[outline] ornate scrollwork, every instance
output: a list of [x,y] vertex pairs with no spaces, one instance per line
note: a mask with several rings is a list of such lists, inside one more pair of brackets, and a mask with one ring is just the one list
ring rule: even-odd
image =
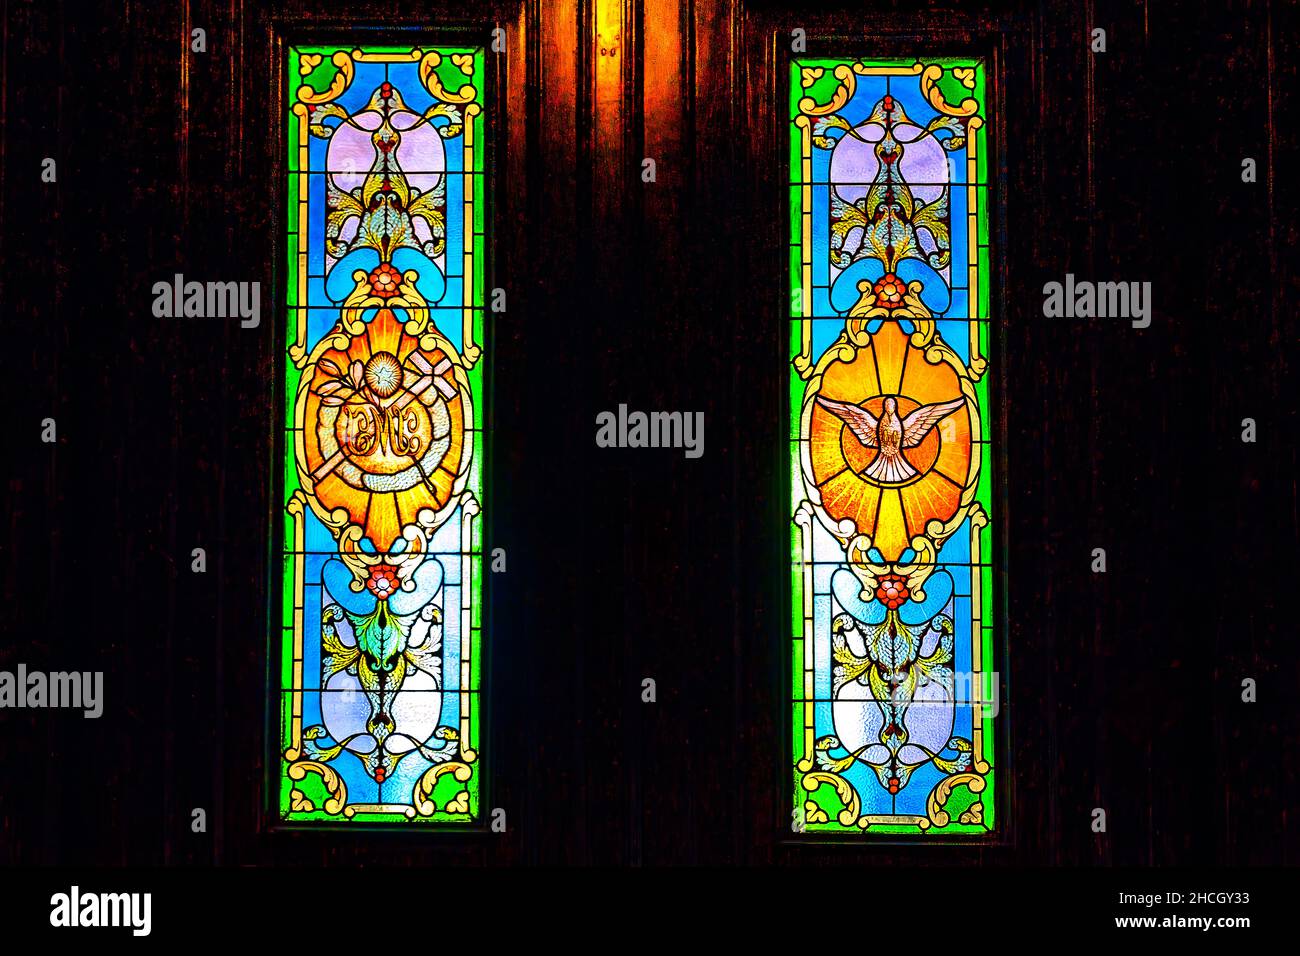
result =
[[[966,97],[958,106],[948,103],[938,85],[938,81],[943,75],[943,67],[937,64],[929,64],[921,73],[921,91],[931,105],[942,114],[959,117],[974,116],[980,106],[974,98]],[[973,71],[964,71],[970,74],[969,79],[955,73],[964,86],[973,89]]]
[[[856,89],[857,76],[852,67],[847,64],[840,64],[835,69],[832,76],[840,82],[826,104],[819,104],[810,96],[805,96],[800,99],[798,106],[800,112],[807,116],[823,116],[838,112],[852,97]],[[805,80],[809,72],[805,71]]]
[[[920,350],[928,364],[945,364],[952,368],[971,418],[973,437],[981,433],[980,410],[975,384],[985,367],[982,361],[968,365],[937,335],[934,317],[921,299],[922,285],[918,280],[908,283],[901,304],[886,309],[871,282],[863,281],[858,283],[859,300],[849,311],[841,338],[825,351],[813,369],[805,389],[801,433],[807,436],[811,416],[827,369],[835,362],[852,363],[860,349],[870,347],[875,333],[883,322],[906,321],[913,325],[908,346]],[[925,600],[923,585],[935,568],[938,551],[970,515],[984,515],[977,501],[980,455],[972,454],[955,513],[945,519],[935,518],[925,523],[923,534],[912,536],[908,543],[917,556],[909,562],[881,561],[871,557],[877,543],[850,522],[834,520],[825,510],[805,441],[801,450],[805,488],[820,522],[841,540],[850,570],[860,579],[866,592],[874,591],[880,578],[888,573],[905,576],[909,590],[920,600]]]
[[[990,763],[983,758],[983,725],[978,715],[966,736],[942,735],[943,721],[917,719],[916,705],[943,707],[946,715],[969,703],[954,692],[957,667],[983,674],[987,661],[977,648],[960,656],[969,633],[956,618],[967,613],[957,595],[963,577],[939,559],[946,542],[969,531],[971,566],[982,563],[980,531],[989,521],[977,494],[986,457],[981,329],[985,277],[967,229],[984,235],[977,199],[982,122],[978,100],[962,92],[980,89],[980,68],[908,61],[794,64],[792,132],[798,155],[791,179],[797,184],[793,286],[824,290],[811,310],[799,298],[790,313],[800,324],[790,359],[803,392],[797,433],[804,494],[793,515],[803,541],[795,629],[803,659],[801,718],[796,721],[796,814],[820,830],[984,830]],[[813,533],[826,544],[829,531],[845,562],[820,581],[810,571]],[[908,791],[909,777],[923,765],[939,771],[916,782],[922,792]],[[817,323],[839,315],[838,335],[822,335]],[[978,571],[970,582],[972,606],[982,607]],[[872,774],[894,802],[876,800]],[[969,214],[957,220],[958,188]],[[892,86],[855,77],[893,77]],[[828,196],[815,192],[829,178]],[[943,170],[934,178],[919,170]]]
[[[844,807],[837,816],[838,822],[843,826],[852,826],[857,823],[860,815],[861,803],[858,793],[849,781],[839,774],[827,771],[812,771],[802,775],[801,782],[803,789],[812,794],[824,784],[830,784],[835,790]],[[806,820],[811,823],[828,822],[829,816],[811,799],[805,802]]]
[[[980,794],[986,787],[986,779],[978,773],[958,773],[946,777],[937,784],[927,800],[927,824],[923,824],[923,830],[930,825],[939,828],[947,826],[950,821],[950,814],[944,809],[955,788],[959,786],[966,786],[974,794]],[[966,823],[973,822],[969,819],[959,818],[959,822]],[[978,811],[982,823],[982,809]]]
[[[438,67],[442,61],[442,56],[438,52],[430,51],[421,59],[419,67],[419,77],[426,89],[434,98],[447,103],[461,105],[472,103],[476,99],[477,90],[472,83],[465,83],[454,93],[447,90],[437,72]],[[466,76],[473,75],[472,58],[466,58],[468,62],[458,62],[457,57],[453,55],[452,62]]]
[[[337,71],[328,88],[322,92],[318,92],[307,84],[302,84],[297,91],[297,98],[299,102],[310,105],[318,105],[328,103],[338,98],[350,87],[355,75],[355,67],[352,55],[344,51],[339,51],[333,54],[331,60]],[[300,73],[307,57],[312,56],[308,53],[300,61]],[[320,63],[320,57],[316,56],[316,63]]]
[[[451,773],[458,782],[467,783],[474,773],[471,764],[477,757],[471,752],[461,752],[462,759],[449,761],[432,766],[421,775],[413,788],[411,804],[405,811],[408,818],[413,819],[417,816],[432,816],[440,808],[432,801],[431,796],[439,780],[443,775]],[[462,791],[442,809],[447,813],[468,813],[468,792]]]
[[[481,239],[466,244],[454,262],[446,258],[449,231],[475,221],[475,191],[448,196],[448,170],[481,171],[476,77],[480,54],[391,47],[295,53],[288,71],[303,78],[291,99],[299,171],[325,153],[325,201],[304,188],[295,202],[296,271],[290,335],[292,426],[288,431],[298,482],[286,503],[294,597],[284,614],[294,643],[284,651],[292,682],[286,695],[282,811],[286,816],[405,817],[476,813],[477,790],[470,783],[477,771],[468,680],[477,646],[474,517],[480,509],[471,487],[476,432],[470,367],[481,351],[473,339]],[[325,283],[310,282],[307,244],[319,235],[314,217],[324,218]],[[448,339],[433,316],[455,314],[465,323],[459,343]],[[369,713],[338,697],[314,700],[314,686],[366,697]],[[442,701],[460,694],[460,718],[441,725]],[[444,663],[443,612],[456,618],[446,637],[459,653]],[[459,303],[447,296],[447,274],[462,277]],[[423,707],[398,707],[407,692],[426,694]],[[325,331],[307,313],[333,308]],[[364,129],[374,156],[367,171],[355,159],[366,151]],[[351,109],[358,81],[374,85]],[[317,685],[304,679],[313,661],[318,664]],[[422,103],[408,108],[403,93]]]
[[[286,752],[285,758],[292,761],[287,768],[287,774],[290,780],[303,781],[309,773],[319,776],[329,795],[321,809],[332,815],[341,813],[347,805],[347,786],[338,772],[327,764],[310,759],[298,760],[291,756],[291,752]],[[300,795],[300,800],[306,803],[311,803],[297,791]]]
[[416,286],[419,276],[417,272],[409,269],[401,274],[396,294],[382,297],[374,293],[370,280],[370,274],[360,268],[351,274],[355,285],[344,301],[340,320],[343,327],[349,334],[356,335],[364,333],[366,324],[362,317],[366,311],[379,308],[402,309],[408,317],[403,327],[408,334],[419,335],[429,326],[429,311],[427,302]]

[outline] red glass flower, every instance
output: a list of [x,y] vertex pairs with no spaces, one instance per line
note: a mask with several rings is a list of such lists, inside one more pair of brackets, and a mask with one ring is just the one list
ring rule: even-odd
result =
[[875,594],[876,598],[891,610],[899,607],[908,600],[910,594],[904,578],[890,574],[880,579]]
[[380,298],[389,298],[398,294],[402,274],[389,263],[382,263],[368,276],[372,293]]
[[385,600],[397,591],[400,585],[396,567],[384,564],[377,564],[372,566],[366,586],[378,599]]
[[899,308],[904,304],[903,300],[907,290],[906,286],[894,273],[887,273],[873,285],[873,291],[876,295],[877,303],[883,307],[889,309]]

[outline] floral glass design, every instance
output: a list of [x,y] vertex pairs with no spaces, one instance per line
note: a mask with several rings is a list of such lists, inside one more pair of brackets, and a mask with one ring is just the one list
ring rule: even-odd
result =
[[880,60],[804,58],[793,62],[790,77],[792,628],[792,812],[795,831],[852,834],[988,836],[994,829],[994,633],[988,373],[989,328],[988,109],[984,63],[977,59]]
[[480,818],[481,511],[482,507],[481,423],[484,260],[483,51],[464,48],[298,46],[287,51],[288,264],[284,412],[284,558],[276,584],[280,600],[280,760],[275,771],[279,818],[287,823],[468,825]]

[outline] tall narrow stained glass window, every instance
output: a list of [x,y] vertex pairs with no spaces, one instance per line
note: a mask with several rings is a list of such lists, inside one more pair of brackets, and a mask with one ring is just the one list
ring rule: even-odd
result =
[[484,63],[482,49],[302,46],[287,49],[288,245],[284,474],[284,561],[273,586],[283,594],[280,669],[281,759],[275,774],[280,817],[284,822],[415,822],[464,825],[479,819],[481,430],[484,257]]
[[990,298],[988,111],[984,62],[977,59],[896,60],[800,59],[790,74],[792,587],[793,629],[793,789],[795,829],[821,833],[985,835],[994,830],[994,636],[988,374]]

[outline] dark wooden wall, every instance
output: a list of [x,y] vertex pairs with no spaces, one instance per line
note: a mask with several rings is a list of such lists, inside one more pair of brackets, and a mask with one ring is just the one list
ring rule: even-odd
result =
[[[0,212],[7,413],[0,666],[106,671],[104,718],[0,710],[0,863],[843,863],[1296,863],[1296,638],[1295,353],[1295,185],[1274,172],[1295,153],[1295,7],[1276,3],[1020,2],[1006,9],[875,3],[804,9],[744,0],[533,0],[485,5],[289,4],[7,2],[4,9]],[[494,284],[508,289],[508,311],[491,328],[490,545],[508,549],[509,573],[490,579],[488,805],[507,809],[508,834],[269,833],[265,794],[267,550],[277,295],[273,29],[299,33],[357,24],[508,30],[500,93],[509,116],[495,131]],[[996,847],[800,846],[788,841],[787,593],[785,221],[777,38],[798,25],[810,33],[809,51],[918,52],[967,43],[994,56],[1000,82],[1000,397],[1006,474],[1002,592],[1008,609],[1009,845]],[[150,286],[178,271],[195,278],[264,282],[263,327],[152,319]],[[1143,332],[1118,321],[1044,320],[1041,284],[1069,272],[1099,280],[1152,281],[1156,317]],[[706,413],[706,455],[596,449],[594,417],[619,405]],[[1108,53],[1088,53],[1090,26],[1108,30]],[[190,808],[207,808],[210,832],[190,833]],[[58,446],[37,441],[45,416],[58,420]],[[191,548],[208,549],[208,574],[189,573]],[[189,53],[190,28],[207,29],[208,53]],[[58,184],[40,183],[42,157],[58,159]],[[1108,809],[1109,833],[1090,832],[1091,808]],[[1109,573],[1089,573],[1092,548],[1107,549]],[[1259,703],[1239,702],[1244,677],[1259,681]],[[1241,418],[1257,419],[1259,442],[1240,442]],[[1245,156],[1259,161],[1259,183],[1240,182]],[[640,703],[642,678],[657,680],[658,703]],[[656,159],[657,183],[641,182],[641,158]]]

